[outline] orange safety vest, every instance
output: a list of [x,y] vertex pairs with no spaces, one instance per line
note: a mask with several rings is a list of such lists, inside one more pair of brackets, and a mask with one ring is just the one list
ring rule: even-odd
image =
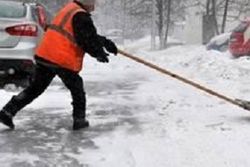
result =
[[74,2],[70,2],[62,9],[59,12],[52,22],[48,27],[47,31],[45,33],[41,42],[38,46],[36,50],[36,54],[37,56],[56,64],[62,67],[73,71],[78,72],[82,69],[83,60],[84,56],[84,50],[78,46],[75,40],[73,32],[72,22],[73,16],[79,11],[83,12],[87,12],[84,10]]

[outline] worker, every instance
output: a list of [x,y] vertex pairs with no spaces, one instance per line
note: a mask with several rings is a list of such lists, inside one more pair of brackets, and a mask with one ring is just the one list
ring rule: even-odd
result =
[[73,130],[79,130],[88,127],[89,123],[86,117],[86,98],[84,88],[83,81],[79,73],[82,69],[85,52],[97,59],[98,62],[109,63],[108,52],[117,55],[118,50],[115,43],[103,36],[98,35],[90,14],[95,8],[95,0],[75,0],[73,1],[69,1],[57,14],[50,25],[48,25],[47,30],[36,50],[35,59],[36,63],[35,68],[35,73],[30,85],[17,95],[13,96],[8,103],[4,106],[0,112],[0,122],[12,129],[16,128],[13,121],[14,116],[23,108],[30,103],[45,91],[55,76],[58,76],[70,91],[72,96],[72,100],[73,111],[72,115],[73,119]]

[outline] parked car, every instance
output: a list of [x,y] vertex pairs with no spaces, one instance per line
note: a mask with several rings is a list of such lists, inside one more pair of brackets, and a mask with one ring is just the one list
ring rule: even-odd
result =
[[27,86],[33,74],[34,70],[34,51],[38,43],[41,38],[47,23],[49,19],[46,14],[48,13],[43,5],[35,3],[26,3],[7,1],[0,1],[0,86],[10,83],[14,83],[18,86]]
[[250,20],[244,20],[246,21],[242,21],[233,31],[231,35],[229,45],[229,49],[231,53],[234,57],[238,57],[246,55],[250,55]]
[[232,32],[227,32],[229,33],[224,33],[216,36],[212,38],[206,46],[207,50],[215,50],[223,52],[228,50],[229,44],[231,33]]

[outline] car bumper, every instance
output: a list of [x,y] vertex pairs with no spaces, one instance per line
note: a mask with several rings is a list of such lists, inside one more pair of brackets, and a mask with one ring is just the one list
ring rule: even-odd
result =
[[0,60],[9,59],[26,59],[34,61],[34,57],[36,46],[36,44],[32,42],[20,42],[18,45],[12,48],[1,48],[0,46]]
[[31,76],[34,72],[34,64],[35,66],[34,59],[34,55],[36,46],[34,43],[30,42],[21,42],[23,43],[19,43],[16,47],[12,48],[0,48],[0,82],[7,83],[14,82],[12,81],[25,79]]

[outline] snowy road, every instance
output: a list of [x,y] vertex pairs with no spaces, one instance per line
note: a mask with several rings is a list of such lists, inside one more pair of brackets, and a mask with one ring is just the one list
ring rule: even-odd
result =
[[[132,73],[130,77],[124,77],[120,80],[114,80],[88,81],[85,82],[87,92],[90,100],[88,107],[88,117],[92,126],[84,131],[71,131],[72,122],[71,118],[70,97],[69,92],[62,86],[56,82],[37,100],[32,104],[20,112],[15,119],[15,122],[17,127],[15,131],[10,131],[1,126],[0,133],[0,163],[6,166],[90,166],[95,166],[96,161],[105,162],[105,156],[101,157],[97,156],[100,148],[109,146],[107,144],[103,145],[96,144],[96,140],[101,140],[109,137],[112,144],[112,135],[120,131],[131,135],[140,133],[141,129],[141,125],[144,121],[140,115],[148,111],[153,107],[148,104],[137,104],[133,96],[139,85],[147,79],[142,74]],[[91,154],[95,160],[91,161],[87,159],[89,152],[93,152]],[[40,108],[38,103],[42,103],[45,105]],[[9,97],[13,93],[7,93]],[[95,151],[97,155],[93,155]],[[117,151],[119,152],[124,150]]]
[[[250,167],[249,157],[250,151],[249,133],[250,125],[250,113],[241,109],[172,79],[163,76],[142,66],[137,65],[123,58],[112,58],[111,64],[107,65],[96,64],[91,60],[87,60],[86,71],[82,72],[88,97],[88,118],[91,124],[90,128],[83,131],[72,132],[71,127],[72,123],[71,118],[70,93],[56,81],[40,98],[20,112],[15,119],[17,130],[9,131],[0,125],[0,166],[17,166],[24,167],[33,166],[44,167],[48,166],[99,167],[207,167],[215,166],[222,167]],[[243,70],[243,66],[232,66],[233,61],[226,58],[207,57],[202,49],[194,50],[188,55],[192,47],[182,51],[178,48],[167,53],[156,53],[159,59],[170,67],[176,67],[177,71],[183,71],[186,76],[193,77],[209,87],[238,97],[249,97],[248,75],[248,69]],[[15,93],[0,91],[1,107]],[[207,67],[207,62],[214,66]],[[189,56],[197,53],[193,58]],[[150,57],[153,61],[157,57]],[[248,60],[241,60],[246,64]],[[177,56],[173,59],[172,55]]]

